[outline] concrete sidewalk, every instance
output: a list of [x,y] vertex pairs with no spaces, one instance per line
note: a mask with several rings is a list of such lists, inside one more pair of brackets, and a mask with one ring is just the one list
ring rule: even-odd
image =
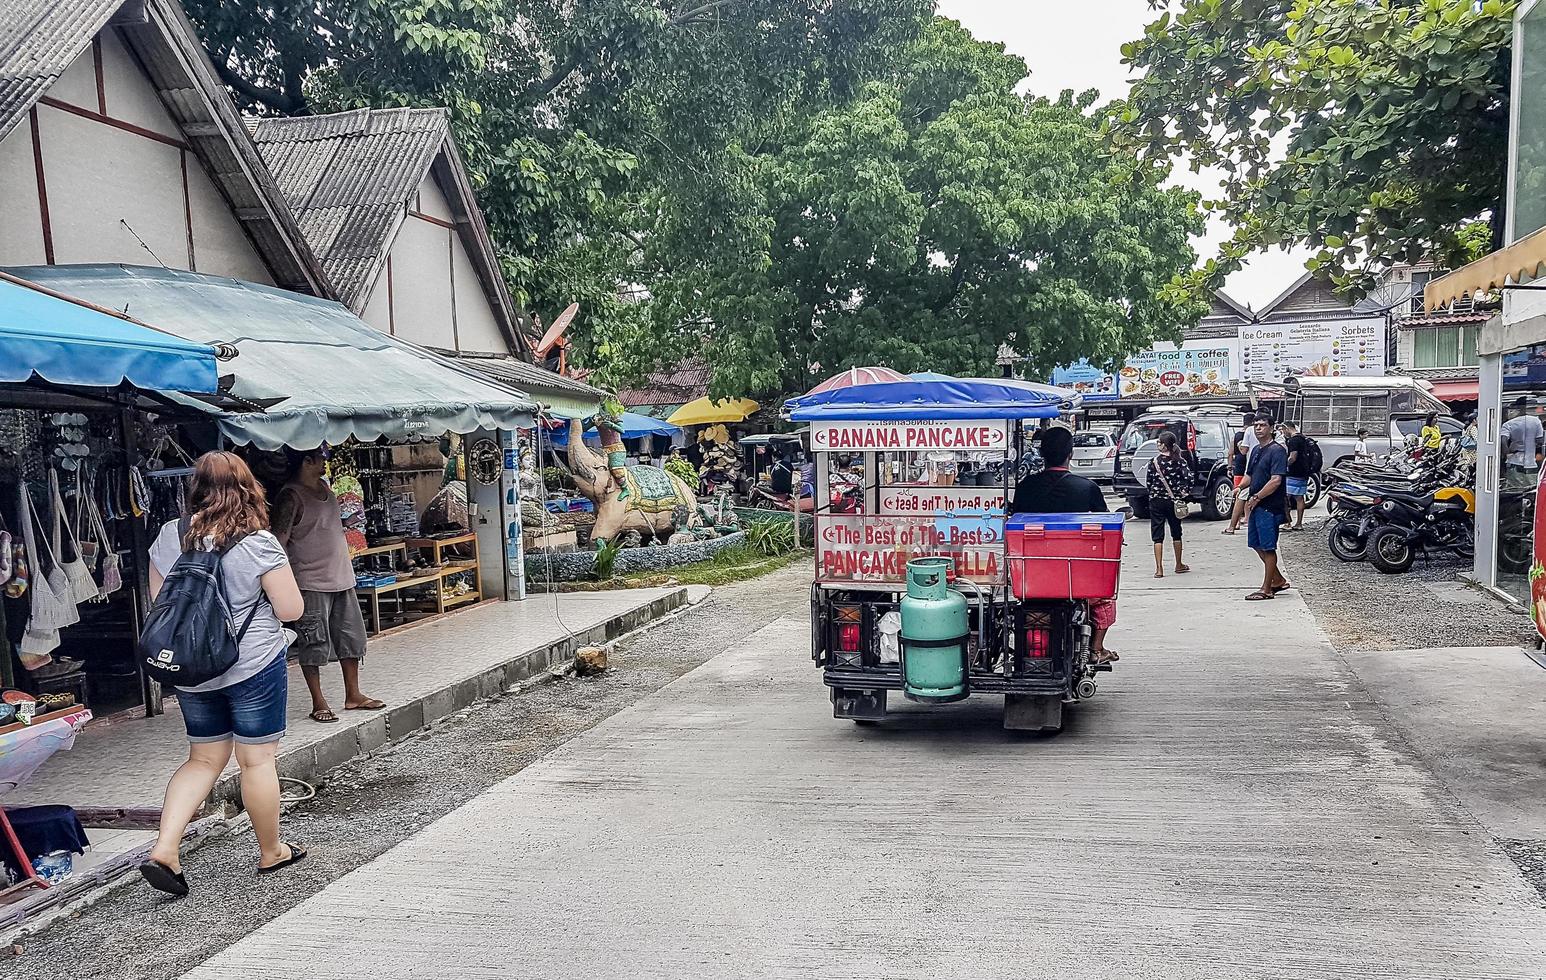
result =
[[194,980],[244,975],[311,980],[358,977],[755,978],[1273,978],[1540,978],[1546,958],[1546,911],[1513,864],[1422,765],[1328,644],[1298,597],[1244,603],[1260,569],[1240,538],[1221,538],[1210,524],[1188,521],[1193,575],[1154,580],[1144,526],[1134,525],[1115,645],[1124,660],[1057,739],[1026,738],[1001,730],[996,697],[927,710],[907,703],[874,729],[836,721],[808,654],[809,626],[800,616],[777,621],[698,670],[578,738],[190,972]]
[[[522,602],[490,602],[370,641],[361,686],[389,706],[377,712],[343,710],[342,680],[337,667],[323,672],[328,695],[341,720],[325,725],[309,719],[310,697],[296,665],[290,665],[288,731],[279,751],[280,774],[308,781],[356,756],[372,750],[572,657],[577,647],[606,641],[640,627],[688,602],[687,589],[652,589],[534,596]],[[97,817],[104,809],[143,819],[159,811],[167,778],[187,756],[187,743],[182,718],[173,700],[164,715],[89,725],[77,738],[74,749],[54,755],[29,782],[5,797],[7,807],[62,802]],[[238,789],[234,761],[216,791],[216,798],[234,798]]]

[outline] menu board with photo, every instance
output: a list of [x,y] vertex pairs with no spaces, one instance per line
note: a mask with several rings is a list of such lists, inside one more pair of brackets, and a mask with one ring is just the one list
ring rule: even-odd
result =
[[1229,395],[1232,372],[1232,351],[1226,346],[1147,351],[1130,356],[1120,370],[1118,381],[1119,396],[1124,399],[1215,397]]
[[1088,360],[1082,359],[1075,364],[1055,369],[1052,374],[1052,384],[1075,391],[1083,397],[1085,403],[1115,401],[1118,396],[1115,376],[1089,364]]
[[1261,324],[1239,328],[1241,376],[1246,381],[1281,382],[1289,377],[1383,375],[1386,371],[1386,321],[1382,316],[1352,319],[1307,321],[1294,323]]

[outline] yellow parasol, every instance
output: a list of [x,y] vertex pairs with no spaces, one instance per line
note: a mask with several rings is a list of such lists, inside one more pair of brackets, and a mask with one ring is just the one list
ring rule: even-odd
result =
[[672,424],[682,426],[689,426],[728,422],[740,422],[761,408],[757,402],[743,398],[734,398],[713,402],[706,396],[683,405],[666,420]]

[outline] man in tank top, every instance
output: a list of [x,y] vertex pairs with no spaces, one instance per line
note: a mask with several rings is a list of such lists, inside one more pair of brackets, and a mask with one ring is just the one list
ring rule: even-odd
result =
[[339,501],[323,477],[326,464],[326,452],[322,448],[292,454],[293,477],[277,494],[271,515],[272,531],[285,547],[306,607],[301,619],[293,625],[298,637],[293,645],[312,699],[311,719],[320,722],[336,722],[338,718],[321,687],[321,667],[336,660],[341,666],[345,689],[344,706],[346,710],[381,710],[385,703],[360,691],[359,674],[366,647],[366,629],[355,588],[355,576],[342,523]]

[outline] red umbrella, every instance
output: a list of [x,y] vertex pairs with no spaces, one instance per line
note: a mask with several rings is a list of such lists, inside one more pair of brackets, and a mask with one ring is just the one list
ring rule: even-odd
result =
[[808,395],[846,387],[879,383],[909,381],[907,376],[889,368],[883,367],[855,367],[834,375],[807,392]]

